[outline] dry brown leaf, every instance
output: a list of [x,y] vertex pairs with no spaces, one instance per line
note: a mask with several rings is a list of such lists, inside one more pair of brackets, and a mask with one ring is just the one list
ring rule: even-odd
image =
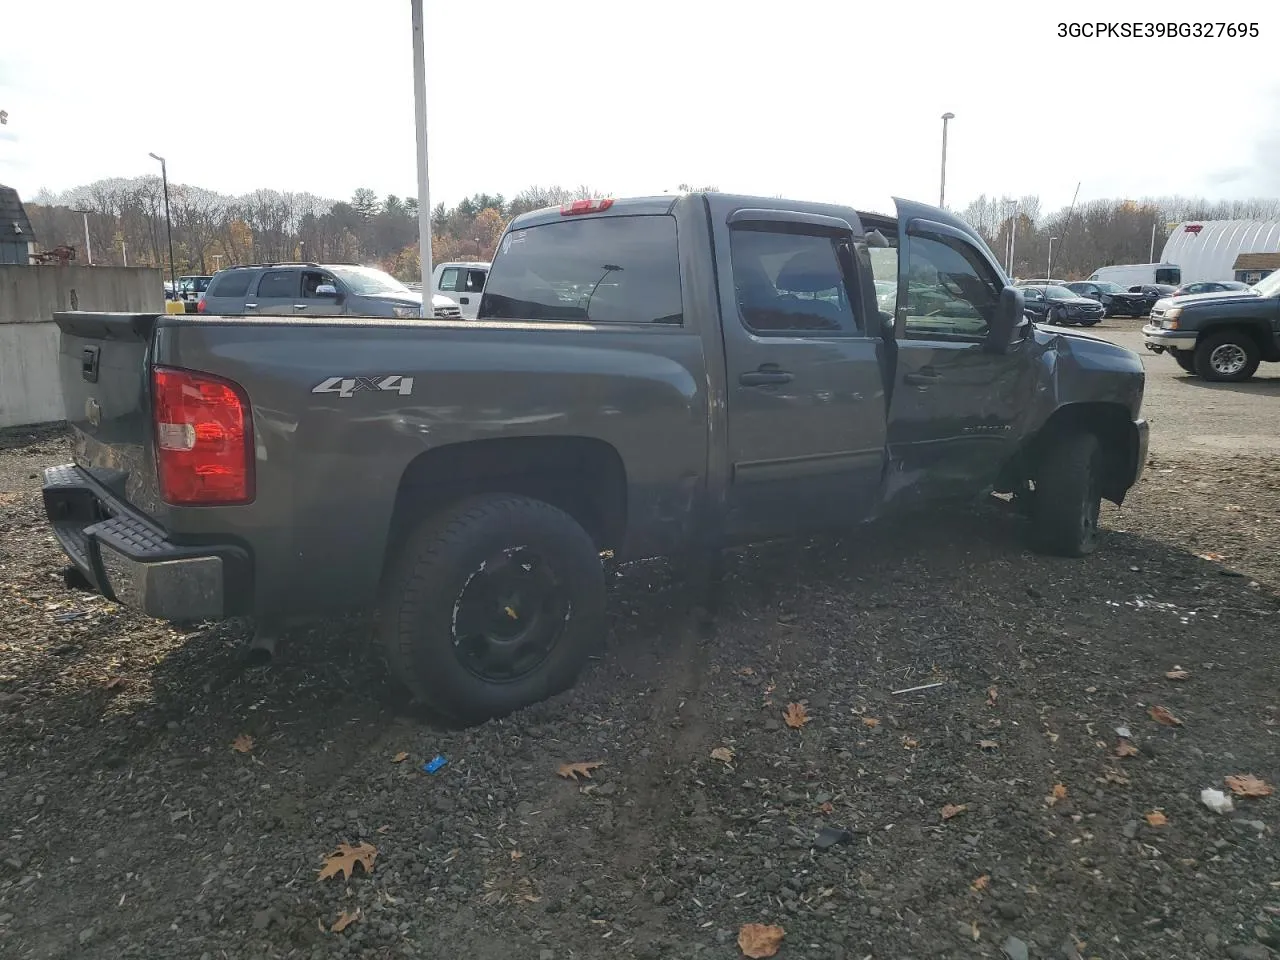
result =
[[981,935],[977,922],[975,920],[970,922],[970,931],[972,939],[976,942],[980,939]]
[[1153,811],[1145,814],[1145,819],[1148,824],[1153,827],[1159,827],[1167,825],[1168,821],[1167,817],[1160,811]]
[[805,725],[811,719],[803,705],[799,703],[789,703],[783,715],[784,721],[788,727],[795,729],[799,729]]
[[1046,804],[1051,807],[1061,800],[1065,799],[1069,793],[1064,784],[1055,784],[1050,795],[1045,798]]
[[1176,664],[1173,670],[1168,671],[1165,675],[1167,679],[1174,681],[1181,681],[1189,679],[1190,673]]
[[330,928],[331,932],[340,933],[353,923],[360,919],[362,913],[361,908],[357,907],[354,911],[343,911]]
[[104,689],[110,691],[114,691],[122,689],[128,684],[127,678],[119,676],[113,676],[108,678],[104,685]]
[[864,716],[862,719],[862,724],[869,728],[875,728],[879,726],[880,722],[878,718]]
[[1256,776],[1250,775],[1232,775],[1225,777],[1226,785],[1237,795],[1247,797],[1263,797],[1271,795],[1274,791],[1270,785]]
[[603,761],[597,762],[587,762],[565,763],[560,765],[557,770],[557,774],[562,777],[576,780],[581,778],[592,779],[591,771],[603,766]]
[[1214,562],[1223,560],[1225,558],[1221,554],[1214,552],[1205,552],[1207,553],[1197,555],[1199,558]]
[[714,749],[710,752],[710,757],[726,764],[731,763],[734,759],[735,755],[733,750],[727,747],[722,746]]
[[745,666],[735,671],[736,675],[747,677],[755,674],[755,669],[749,666]]
[[1121,739],[1114,750],[1117,757],[1125,757],[1138,755],[1139,751],[1137,747],[1133,745],[1130,741]]
[[828,815],[832,813],[834,809],[833,805],[828,801],[821,804],[819,808],[820,812]]
[[902,739],[902,744],[905,749],[914,749],[919,747],[919,741],[909,736],[904,736]]
[[1109,767],[1106,771],[1103,782],[1119,784],[1120,785],[1127,785],[1130,781],[1128,777],[1118,769]]
[[372,873],[378,850],[372,845],[365,843],[354,846],[341,842],[337,849],[325,857],[325,861],[316,879],[321,880],[341,874],[349,880],[353,874],[356,865],[362,866],[366,873]]
[[941,810],[941,815],[943,820],[947,820],[951,819],[967,810],[967,804],[947,804]]
[[523,853],[519,850],[512,850],[510,853],[510,859],[513,861],[517,861],[523,857]]
[[989,886],[990,879],[989,875],[984,874],[976,878],[971,884],[971,890],[978,892],[985,890]]
[[998,695],[997,687],[991,685],[987,692],[987,706],[996,706]]
[[776,954],[785,935],[784,929],[779,926],[752,923],[742,924],[738,938],[738,944],[744,956],[756,960],[772,957]]
[[246,734],[241,734],[235,738],[231,744],[231,749],[244,754],[250,753],[254,749],[255,743],[254,738]]
[[981,750],[989,750],[998,749],[998,742],[993,740],[980,740],[978,744]]
[[1153,705],[1149,710],[1149,714],[1153,720],[1165,725],[1172,726],[1182,726],[1183,722],[1174,715],[1165,707],[1158,705]]
[[408,759],[409,755],[407,752],[398,752],[391,760],[392,763],[401,763]]

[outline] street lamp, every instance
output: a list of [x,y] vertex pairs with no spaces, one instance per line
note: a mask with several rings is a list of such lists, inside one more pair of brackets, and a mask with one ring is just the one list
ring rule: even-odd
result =
[[1005,201],[1010,212],[1010,231],[1007,248],[1007,261],[1006,272],[1011,278],[1013,275],[1014,252],[1015,246],[1017,210],[1020,202],[1016,200]]
[[1046,280],[1052,280],[1052,260],[1053,244],[1058,238],[1050,236],[1049,241],[1049,247],[1048,262],[1046,274]]
[[942,137],[941,171],[940,186],[940,194],[939,207],[945,207],[945,189],[946,169],[947,137],[948,121],[954,118],[954,114],[950,112],[945,112],[941,118],[943,122]]
[[432,285],[431,212],[427,158],[427,121],[425,65],[425,41],[423,0],[411,0],[411,11],[413,54],[418,186],[418,208],[421,276],[423,301],[422,316],[429,317],[434,316]]
[[92,251],[90,239],[88,220],[88,210],[84,209],[77,209],[75,212],[81,213],[83,217],[87,264],[92,266]]
[[165,209],[166,225],[169,253],[171,283],[174,297],[177,298],[178,292],[174,260],[169,202],[169,194],[167,180],[167,169],[165,159],[153,152],[148,155],[160,163],[162,170],[162,177]]

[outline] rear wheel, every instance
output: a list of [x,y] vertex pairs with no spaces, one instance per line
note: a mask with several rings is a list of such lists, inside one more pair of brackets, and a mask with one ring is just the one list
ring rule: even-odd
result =
[[391,670],[419,699],[456,720],[471,723],[505,715],[569,688],[604,631],[605,581],[601,558],[591,538],[573,518],[547,503],[516,495],[489,495],[461,502],[425,522],[410,536],[385,586],[381,627]]
[[1094,552],[1100,540],[1100,528],[1102,451],[1096,436],[1090,433],[1077,433],[1055,440],[1039,465],[1034,496],[1031,502],[1031,531],[1034,545],[1039,552],[1068,557],[1081,557]]
[[1260,362],[1260,351],[1253,338],[1243,331],[1229,330],[1207,336],[1198,343],[1194,353],[1194,372],[1205,380],[1224,382],[1240,382],[1248,380],[1254,375]]

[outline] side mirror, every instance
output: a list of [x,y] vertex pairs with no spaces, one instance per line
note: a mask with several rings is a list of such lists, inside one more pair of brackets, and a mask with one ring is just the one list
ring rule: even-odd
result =
[[1021,289],[1011,286],[1007,286],[1002,289],[996,309],[990,322],[984,348],[988,352],[1000,354],[1007,352],[1014,340],[1015,331],[1019,330],[1024,323],[1025,297]]
[[338,293],[335,285],[331,284],[321,284],[316,287],[315,295],[319,297],[336,297]]

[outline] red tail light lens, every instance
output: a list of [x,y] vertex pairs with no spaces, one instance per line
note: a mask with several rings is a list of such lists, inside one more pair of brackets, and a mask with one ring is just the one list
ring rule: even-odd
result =
[[614,203],[613,198],[605,198],[601,199],[581,199],[561,206],[560,212],[562,216],[577,215],[598,212],[609,209]]
[[161,497],[171,505],[221,505],[250,502],[254,497],[253,450],[249,404],[240,387],[231,381],[185,370],[157,367],[152,375],[156,459]]
[[204,313],[206,308],[204,299],[200,299],[197,303],[196,310],[197,313]]

